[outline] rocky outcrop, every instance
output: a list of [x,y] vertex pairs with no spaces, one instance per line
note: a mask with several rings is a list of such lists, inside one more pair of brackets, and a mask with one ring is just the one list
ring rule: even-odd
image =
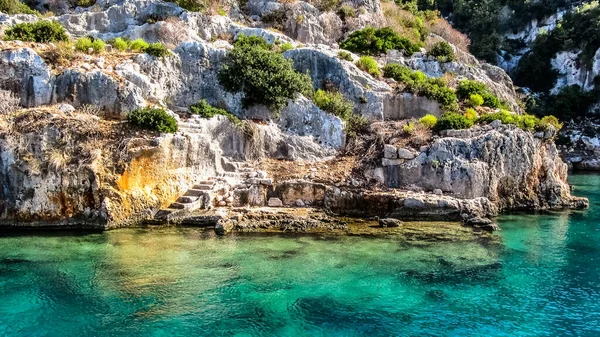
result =
[[586,200],[571,196],[567,178],[567,165],[561,160],[557,149],[553,142],[540,139],[511,125],[495,127],[490,126],[476,127],[468,130],[448,131],[445,137],[436,140],[413,160],[398,160],[385,162],[384,172],[387,184],[392,187],[417,186],[428,191],[438,189],[461,198],[471,199],[484,197],[489,199],[503,209],[534,209],[586,207]]
[[551,61],[552,67],[557,70],[560,75],[554,87],[551,91],[551,93],[555,94],[559,92],[562,87],[573,85],[579,85],[583,90],[588,91],[593,90],[595,86],[595,80],[597,76],[600,76],[600,49],[598,49],[593,58],[591,67],[588,68],[582,65],[579,59],[579,53],[568,51],[558,53]]
[[[519,104],[513,83],[510,77],[500,68],[478,60],[471,55],[465,56],[469,61],[467,62],[440,62],[435,58],[422,53],[417,53],[410,57],[405,57],[400,53],[396,51],[390,51],[386,57],[386,63],[398,63],[406,66],[414,70],[419,70],[431,77],[441,77],[448,73],[453,74],[459,78],[474,80],[484,83],[496,96],[507,103],[511,110],[518,113],[522,113],[523,111]],[[457,53],[464,53],[456,49]]]

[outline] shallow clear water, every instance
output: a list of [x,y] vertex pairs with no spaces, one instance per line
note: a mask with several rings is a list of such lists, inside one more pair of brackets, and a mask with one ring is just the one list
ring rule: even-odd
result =
[[505,215],[499,219],[503,230],[490,239],[476,238],[450,240],[441,242],[421,241],[407,242],[396,237],[377,238],[316,236],[240,235],[219,238],[206,231],[195,229],[127,229],[98,234],[53,233],[49,234],[1,235],[0,240],[0,336],[164,336],[185,335],[210,336],[600,336],[600,176],[573,176],[570,181],[576,185],[576,194],[589,197],[593,206],[588,211],[530,215]]

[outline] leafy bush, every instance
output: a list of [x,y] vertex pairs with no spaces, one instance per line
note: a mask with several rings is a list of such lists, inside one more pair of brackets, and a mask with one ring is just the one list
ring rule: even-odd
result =
[[451,112],[449,113],[445,113],[437,122],[435,126],[435,130],[438,131],[453,129],[458,130],[463,129],[467,129],[473,126],[474,122],[468,119],[464,116],[460,114]]
[[65,30],[61,24],[56,21],[49,21],[44,20],[31,23],[23,23],[17,24],[6,30],[4,38],[7,40],[18,40],[30,42],[45,43],[64,41],[68,41],[69,39]]
[[114,48],[119,51],[123,52],[127,50],[129,46],[129,43],[123,39],[119,37],[120,38],[116,38],[112,43],[113,48]]
[[83,37],[78,39],[75,43],[75,49],[87,53],[90,48],[93,49],[94,54],[95,53],[100,53],[104,51],[105,49],[105,42],[100,39],[95,38],[91,37]]
[[352,57],[351,53],[341,50],[338,53],[338,58],[348,61],[352,62],[353,61],[353,57]]
[[332,114],[341,118],[342,120],[347,121],[350,117],[352,113],[353,107],[353,103],[345,98],[341,93],[337,92],[325,91],[320,89],[315,92],[313,99],[313,102],[321,109]]
[[484,103],[484,99],[481,95],[477,94],[471,94],[469,99],[469,103],[471,106],[476,107],[480,106]]
[[294,46],[290,43],[285,43],[279,46],[279,48],[280,52],[283,53],[289,50],[295,49],[294,48]]
[[407,124],[403,125],[403,132],[409,135],[411,135],[413,134],[415,129],[415,125],[414,122],[408,122]]
[[18,0],[0,0],[0,12],[2,12],[10,15],[19,14],[39,14],[37,11],[33,10],[24,3],[23,3]]
[[338,10],[337,15],[344,21],[345,21],[349,18],[357,17],[356,16],[356,9],[353,7],[349,5],[342,5]]
[[225,116],[233,123],[237,125],[242,124],[239,118],[231,113],[223,109],[213,107],[205,100],[201,100],[201,101],[191,106],[190,107],[190,111],[195,114],[199,115],[205,118],[211,118],[217,115],[221,115]]
[[582,90],[581,86],[575,85],[562,87],[556,95],[545,94],[539,95],[537,99],[530,99],[527,103],[527,110],[540,116],[547,115],[555,115],[562,119],[569,119],[586,116],[592,106],[600,101],[600,86],[596,85],[595,89],[587,92]]
[[93,6],[96,2],[96,0],[75,0],[72,2],[76,5],[74,6],[85,7],[89,7]]
[[434,128],[437,122],[437,118],[434,116],[430,114],[428,114],[418,120],[423,125],[430,129]]
[[556,131],[562,129],[563,125],[563,124],[559,122],[558,118],[554,116],[551,115],[542,117],[538,125],[539,128],[547,129],[547,126],[550,125],[554,127]]
[[222,67],[218,74],[219,81],[228,92],[243,92],[243,102],[246,107],[255,104],[263,104],[278,112],[287,104],[287,100],[295,98],[299,92],[311,97],[313,88],[311,78],[306,74],[302,74],[294,70],[292,61],[284,58],[280,53],[265,49],[266,42],[257,44],[250,43],[244,38],[236,42],[232,51],[228,53],[223,62]]
[[128,122],[145,129],[167,133],[174,133],[179,129],[175,118],[167,113],[164,109],[156,108],[141,108],[128,113],[127,118]]
[[258,47],[267,50],[272,50],[273,46],[266,41],[263,37],[254,35],[248,36],[244,36],[246,35],[240,33],[234,45],[239,48],[246,47]]
[[466,100],[470,100],[472,95],[479,95],[483,100],[482,105],[493,108],[498,108],[502,107],[501,101],[493,94],[489,90],[485,84],[480,82],[468,80],[461,80],[456,90],[456,94],[459,99]]
[[468,119],[474,121],[474,122],[477,121],[478,117],[477,113],[474,109],[470,108],[469,108],[467,109],[466,109],[463,115]]
[[443,79],[437,78],[431,78],[419,71],[413,71],[408,68],[396,63],[390,63],[384,67],[384,76],[395,80],[405,85],[405,90],[408,92],[427,97],[440,103],[443,108],[450,111],[454,111],[458,110],[457,98],[454,92]]
[[346,122],[346,127],[345,131],[348,136],[353,137],[357,136],[358,134],[366,132],[369,125],[369,123],[367,119],[357,114],[351,114],[349,118]]
[[165,57],[171,55],[171,53],[169,49],[165,47],[162,43],[158,42],[154,43],[152,43],[148,45],[148,46],[145,50],[146,53],[152,56],[159,57]]
[[369,55],[376,55],[385,53],[389,50],[397,50],[405,52],[407,55],[411,55],[419,50],[419,45],[413,44],[410,40],[400,36],[389,27],[378,29],[368,27],[352,33],[340,45],[341,48],[354,52]]
[[129,47],[132,51],[137,52],[145,52],[149,45],[147,42],[140,38],[141,39],[137,39],[130,42]]
[[377,63],[372,57],[368,56],[361,56],[357,62],[356,61],[356,66],[360,69],[368,73],[374,77],[379,77],[381,76],[381,72]]
[[444,41],[440,41],[435,44],[428,53],[431,56],[435,57],[444,62],[450,62],[456,60],[456,55],[455,57],[454,51],[451,45]]
[[526,114],[522,115],[513,114],[507,111],[500,111],[500,112],[482,115],[477,122],[481,124],[488,124],[496,120],[500,120],[504,124],[512,124],[524,130],[530,130],[543,129],[540,124],[540,120],[535,116]]

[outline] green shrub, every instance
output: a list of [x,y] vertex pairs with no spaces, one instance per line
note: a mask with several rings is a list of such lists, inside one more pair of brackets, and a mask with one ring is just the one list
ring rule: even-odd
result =
[[349,119],[346,122],[346,126],[345,130],[347,135],[351,137],[355,137],[359,134],[366,132],[369,125],[369,123],[367,119],[357,114],[351,114]]
[[312,80],[307,74],[302,74],[294,70],[292,61],[283,57],[280,53],[265,49],[265,43],[253,44],[243,40],[236,42],[233,49],[227,55],[222,63],[222,67],[218,74],[218,78],[221,84],[229,92],[243,92],[243,102],[246,107],[256,104],[263,104],[278,112],[287,104],[287,100],[295,98],[299,92],[312,97]]
[[444,41],[440,41],[435,44],[428,53],[431,56],[435,57],[444,62],[450,62],[456,60],[456,55],[455,57],[454,51],[452,47],[449,43]]
[[313,102],[321,109],[332,114],[341,118],[342,120],[347,121],[350,117],[352,113],[354,107],[352,102],[346,99],[341,93],[337,92],[325,91],[320,89],[315,92],[313,99]]
[[489,90],[485,84],[477,81],[465,80],[461,80],[456,90],[456,94],[459,99],[466,100],[470,100],[472,95],[479,95],[483,98],[483,102],[481,105],[493,108],[502,108],[502,102],[493,94]]
[[353,57],[352,57],[351,53],[341,50],[338,53],[338,58],[348,61],[352,62],[353,61]]
[[132,51],[142,53],[140,52],[145,52],[149,45],[147,42],[140,38],[141,39],[137,39],[130,42],[129,47]]
[[295,49],[294,48],[294,46],[290,43],[283,43],[285,44],[281,44],[279,47],[280,52],[283,53],[289,50]]
[[400,36],[389,27],[378,29],[368,27],[352,33],[340,45],[341,48],[354,52],[369,55],[376,55],[385,53],[389,50],[397,50],[405,52],[409,56],[418,51],[419,51],[420,46],[413,43],[408,39]]
[[411,135],[413,134],[415,129],[415,125],[414,122],[409,122],[403,126],[403,132],[409,135]]
[[482,115],[477,122],[481,124],[488,124],[496,120],[500,120],[504,124],[512,124],[524,130],[533,130],[540,129],[540,120],[535,116],[526,114],[522,115],[513,114],[507,111],[500,111],[500,112]]
[[474,107],[478,107],[482,105],[484,103],[484,99],[481,95],[477,94],[471,94],[469,100],[469,104]]
[[88,37],[84,37],[77,39],[74,46],[75,46],[75,49],[84,52],[86,52],[90,49],[88,48],[92,48],[92,40]]
[[96,2],[96,0],[75,0],[73,1],[76,6],[83,7],[89,7],[93,6]]
[[245,34],[239,34],[233,46],[241,48],[244,47],[258,47],[267,50],[272,50],[273,46],[266,41],[263,37],[254,35],[248,36],[243,35]]
[[353,7],[349,5],[342,5],[338,10],[337,15],[344,21],[345,21],[349,18],[357,17],[356,16],[356,9]]
[[437,122],[437,118],[434,116],[430,114],[428,114],[418,120],[423,125],[430,129],[434,128]]
[[159,42],[155,42],[157,43],[153,43],[149,44],[145,51],[148,54],[155,57],[165,57],[171,55],[171,51],[167,48],[161,43]]
[[467,109],[466,109],[463,115],[468,119],[474,121],[474,122],[477,121],[478,117],[477,113],[474,109],[470,108],[469,108]]
[[381,72],[377,63],[372,57],[368,56],[361,56],[357,62],[356,61],[356,66],[360,69],[368,73],[374,77],[379,77],[381,76]]
[[95,53],[100,53],[104,52],[106,44],[103,40],[97,38],[92,41],[92,47]]
[[105,49],[105,43],[101,39],[97,39],[92,37],[83,37],[78,39],[77,39],[75,43],[75,49],[87,53],[90,48],[93,49],[94,54],[95,53],[100,53],[104,51]]
[[550,125],[554,127],[556,131],[562,129],[563,125],[555,116],[550,115],[550,116],[543,116],[537,125],[538,128],[542,129],[546,129]]
[[384,67],[384,76],[395,80],[405,85],[405,91],[426,97],[439,102],[444,109],[450,111],[454,111],[458,110],[457,97],[453,90],[449,88],[446,82],[439,78],[431,78],[419,71],[413,71],[408,68],[396,63],[390,63]]
[[241,123],[240,119],[236,116],[229,112],[223,109],[213,107],[205,100],[201,100],[201,101],[191,106],[190,107],[190,111],[194,114],[200,115],[205,118],[211,118],[217,115],[222,115],[227,117],[230,121],[236,125],[240,125]]
[[119,37],[120,38],[116,38],[112,43],[113,48],[114,48],[119,51],[123,52],[127,50],[129,46],[129,43],[123,39]]
[[128,122],[148,130],[157,131],[165,133],[174,133],[179,129],[175,118],[167,113],[164,109],[156,108],[141,108],[128,113],[127,118]]
[[563,86],[556,95],[544,94],[537,96],[536,99],[530,99],[527,103],[527,110],[540,116],[547,115],[554,115],[563,120],[587,116],[592,106],[600,101],[600,86],[596,85],[595,90],[585,92],[579,85]]
[[468,119],[461,114],[455,113],[449,112],[451,113],[445,113],[437,122],[435,126],[435,130],[439,131],[451,129],[459,130],[462,129],[466,129],[472,127],[474,123],[473,121]]
[[227,16],[227,13],[223,8],[219,8],[217,11],[218,14],[222,16]]
[[23,3],[18,0],[0,0],[0,12],[2,12],[10,15],[19,14],[32,14],[36,15],[39,14],[37,11],[33,10],[24,3]]
[[20,23],[13,26],[5,31],[5,40],[18,40],[30,42],[45,43],[64,41],[68,41],[69,39],[64,27],[56,21],[49,21],[44,20],[31,23]]

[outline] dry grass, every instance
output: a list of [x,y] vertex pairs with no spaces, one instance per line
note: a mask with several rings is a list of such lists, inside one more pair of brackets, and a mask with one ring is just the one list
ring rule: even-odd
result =
[[43,50],[39,54],[46,62],[55,67],[68,67],[77,62],[78,61],[82,60],[82,56],[74,50],[72,44],[68,42],[59,42],[55,43],[55,47],[49,47]]
[[387,25],[393,29],[398,34],[411,40],[411,42],[418,44],[422,43],[420,34],[418,30],[411,27],[418,19],[411,13],[398,7],[394,2],[381,2],[381,8],[387,21]]
[[50,152],[48,156],[48,169],[58,173],[63,172],[66,168],[69,162],[69,157],[66,152],[57,148],[53,148]]
[[445,40],[452,44],[464,52],[469,53],[470,39],[465,35],[453,28],[446,20],[442,18],[438,18],[438,19],[426,22],[426,26],[428,30],[437,35],[441,37]]
[[189,40],[189,33],[185,26],[178,17],[169,17],[158,28],[157,32],[157,36],[159,40],[164,42],[167,47],[172,49],[176,47],[183,42]]
[[373,124],[372,128],[374,133],[378,135],[383,143],[387,144],[391,144],[397,147],[411,147],[417,150],[422,146],[428,144],[432,139],[432,131],[414,119],[409,120],[378,122]]

